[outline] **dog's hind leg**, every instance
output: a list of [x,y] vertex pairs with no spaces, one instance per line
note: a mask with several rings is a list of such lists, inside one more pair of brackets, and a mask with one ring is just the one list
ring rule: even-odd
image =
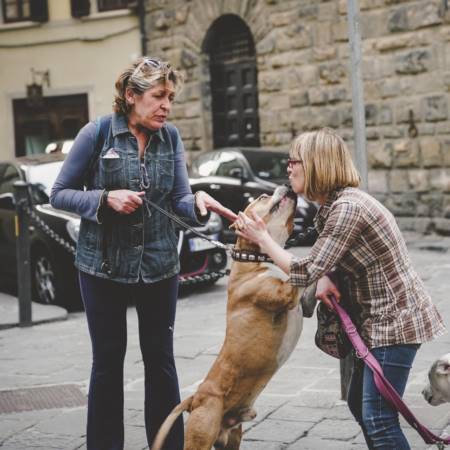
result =
[[215,397],[208,397],[202,401],[201,405],[192,410],[187,422],[185,434],[185,439],[184,450],[210,450],[218,437],[221,425],[223,413],[223,403],[221,398]]
[[242,424],[237,427],[232,429],[229,434],[227,444],[224,450],[239,450],[242,437]]

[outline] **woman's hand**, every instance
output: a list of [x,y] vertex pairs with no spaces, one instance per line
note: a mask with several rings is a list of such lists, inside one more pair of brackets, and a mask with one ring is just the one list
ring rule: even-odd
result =
[[250,211],[251,218],[242,212],[238,212],[238,217],[234,225],[235,226],[236,234],[252,242],[257,244],[262,248],[270,237],[265,223],[257,214]]
[[137,192],[133,191],[124,189],[118,190],[110,191],[107,198],[107,206],[113,209],[121,214],[131,214],[144,203],[142,198],[145,194],[145,191]]
[[233,222],[237,219],[237,215],[229,209],[225,207],[219,202],[203,191],[197,191],[195,195],[195,203],[199,211],[201,216],[205,216],[208,210],[215,212],[220,215],[226,217],[229,221]]
[[334,310],[330,299],[333,295],[338,302],[339,302],[341,296],[335,284],[331,281],[329,277],[325,275],[318,280],[317,284],[315,298],[323,302],[330,310]]

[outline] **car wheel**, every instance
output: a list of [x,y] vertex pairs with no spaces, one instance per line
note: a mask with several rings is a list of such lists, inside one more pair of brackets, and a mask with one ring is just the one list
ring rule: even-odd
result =
[[32,258],[31,268],[31,272],[33,292],[33,299],[41,303],[53,305],[57,303],[58,295],[57,277],[56,274],[55,265],[51,256],[48,250],[42,247],[36,249],[36,251]]

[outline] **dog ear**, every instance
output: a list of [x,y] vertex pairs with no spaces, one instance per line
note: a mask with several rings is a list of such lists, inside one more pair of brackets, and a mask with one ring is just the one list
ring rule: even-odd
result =
[[436,369],[436,373],[440,375],[450,375],[450,355],[445,355],[445,357],[442,357],[437,363]]

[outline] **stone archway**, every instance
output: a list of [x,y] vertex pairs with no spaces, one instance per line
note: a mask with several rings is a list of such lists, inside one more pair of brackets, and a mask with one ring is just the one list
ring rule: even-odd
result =
[[239,16],[232,14],[225,14],[214,21],[208,29],[203,43],[202,50],[208,57],[209,65],[214,149],[229,146],[260,146],[259,132],[257,70],[255,46],[252,34],[248,26]]
[[[273,49],[273,31],[268,19],[270,17],[266,0],[210,0],[206,3],[202,0],[192,0],[188,2],[177,0],[154,1],[148,13],[147,23],[149,24],[148,37],[149,54],[162,56],[170,60],[173,65],[182,70],[186,76],[186,84],[177,99],[177,104],[173,109],[171,117],[176,123],[181,132],[189,160],[195,152],[214,148],[211,84],[209,55],[204,51],[208,33],[214,23],[223,16],[232,15],[238,18],[247,27],[253,39],[258,65],[258,74],[261,70],[259,56],[261,52],[265,54]],[[262,142],[262,124],[259,131]],[[263,119],[259,110],[261,124]]]

